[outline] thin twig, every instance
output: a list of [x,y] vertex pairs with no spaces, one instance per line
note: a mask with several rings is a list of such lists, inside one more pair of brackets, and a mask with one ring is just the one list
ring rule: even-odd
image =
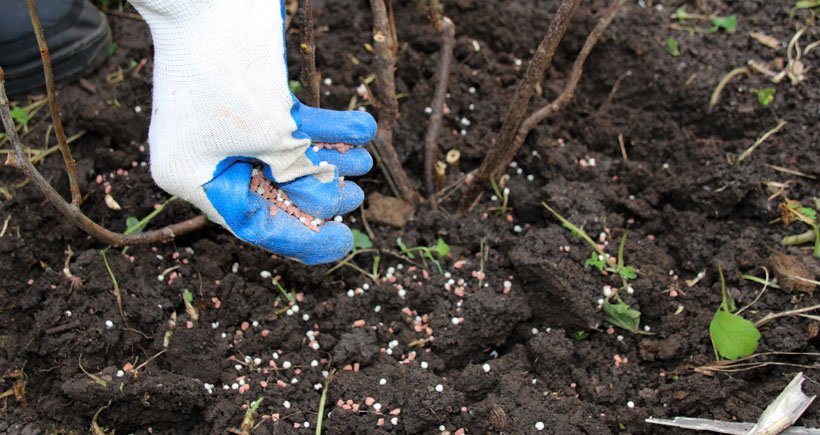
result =
[[23,151],[23,146],[14,128],[14,122],[10,113],[9,100],[6,93],[4,71],[0,67],[0,117],[10,143],[14,152],[7,156],[6,165],[13,166],[19,168],[27,178],[46,198],[56,209],[79,228],[104,243],[116,247],[161,242],[197,230],[205,226],[208,220],[205,216],[199,216],[156,230],[135,234],[127,235],[113,232],[97,224],[82,212],[78,207],[68,203],[62,197],[37,170],[31,163]]
[[52,68],[49,51],[36,9],[34,0],[27,0],[28,9],[40,51],[46,84],[49,105],[54,126],[54,129],[66,167],[67,175],[68,175],[73,206],[78,207],[82,204],[82,197],[77,178],[76,163],[69,148],[60,116],[60,113],[56,97],[55,87]]
[[755,321],[755,326],[759,328],[761,326],[775,319],[783,317],[789,317],[820,309],[820,304],[811,306],[798,309],[792,310],[776,313],[770,313],[765,316],[756,322]]
[[463,197],[459,208],[463,211],[470,210],[475,207],[485,186],[493,175],[498,179],[498,168],[505,166],[510,162],[503,163],[510,150],[515,147],[514,143],[526,114],[531,99],[547,68],[551,63],[552,58],[569,25],[570,21],[576,10],[582,0],[562,0],[550,24],[546,34],[539,45],[520,83],[512,100],[496,142],[486,156]]
[[451,69],[455,30],[453,22],[448,17],[443,17],[440,24],[441,30],[441,46],[439,68],[437,72],[437,82],[431,106],[432,112],[428,129],[425,138],[425,158],[424,162],[425,174],[425,186],[430,199],[434,204],[436,193],[435,172],[438,150],[438,140],[444,109],[445,100]]
[[301,67],[300,78],[306,94],[306,102],[309,106],[320,107],[320,77],[317,71],[316,66],[315,54],[316,52],[314,30],[312,4],[312,0],[298,0],[298,13],[300,28],[300,39]]
[[406,172],[402,166],[393,144],[393,132],[399,118],[399,105],[396,97],[395,76],[397,46],[396,39],[384,0],[370,0],[373,17],[373,36],[375,52],[374,60],[375,76],[374,98],[377,100],[379,128],[374,143],[377,153],[380,158],[381,167],[396,195],[401,197],[410,204],[415,204],[417,195],[410,182]]
[[752,306],[759,301],[759,300],[769,287],[770,282],[769,279],[769,270],[765,267],[761,267],[764,271],[765,275],[765,280],[763,285],[763,289],[758,293],[754,300],[745,306],[734,313],[736,315],[740,315],[744,311]]
[[762,136],[755,141],[755,143],[738,156],[734,163],[738,163],[745,159],[749,157],[756,148],[770,137],[780,131],[787,123],[786,121],[780,121],[777,126],[769,130]]
[[56,326],[45,330],[45,335],[54,335],[62,333],[81,326],[80,321],[73,321],[68,323]]

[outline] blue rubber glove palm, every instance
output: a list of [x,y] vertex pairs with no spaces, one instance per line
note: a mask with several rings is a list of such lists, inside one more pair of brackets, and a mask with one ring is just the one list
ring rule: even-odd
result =
[[[225,221],[227,227],[240,239],[281,255],[312,265],[336,261],[345,256],[353,247],[352,233],[345,225],[332,221],[324,222],[317,233],[288,213],[270,214],[271,202],[249,189],[254,167],[262,163],[254,159],[234,157],[222,162],[213,179],[203,186],[209,200]],[[294,136],[310,138],[314,145],[304,152],[315,166],[331,165],[335,167],[333,178],[326,183],[313,176],[305,176],[289,182],[278,183],[268,167],[263,165],[266,178],[279,185],[299,209],[320,219],[329,219],[356,209],[364,199],[364,193],[358,185],[349,181],[342,182],[342,177],[363,175],[371,169],[373,162],[369,153],[362,146],[372,140],[376,130],[376,123],[369,114],[361,112],[339,112],[308,107],[297,103],[302,125]],[[321,148],[316,144],[341,143],[354,146],[343,153],[335,149]]]

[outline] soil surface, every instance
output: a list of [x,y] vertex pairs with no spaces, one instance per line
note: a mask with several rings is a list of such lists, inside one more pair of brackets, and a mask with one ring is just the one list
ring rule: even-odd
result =
[[[806,10],[791,14],[791,3],[754,0],[740,2],[643,0],[627,5],[591,54],[573,104],[534,130],[508,172],[509,212],[495,213],[501,204],[489,189],[475,212],[455,217],[458,191],[435,212],[423,204],[402,230],[371,222],[375,247],[381,251],[377,281],[351,268],[305,267],[242,243],[215,225],[172,242],[106,252],[123,299],[121,313],[99,244],[64,220],[14,168],[1,168],[0,244],[0,393],[11,390],[0,402],[0,434],[86,434],[93,425],[123,434],[221,433],[241,426],[249,403],[262,397],[252,434],[314,433],[322,392],[330,376],[323,429],[332,434],[536,433],[541,421],[544,433],[678,433],[645,424],[645,418],[685,416],[752,422],[799,370],[817,380],[816,357],[794,354],[761,356],[751,361],[777,363],[734,373],[694,370],[715,360],[708,329],[722,296],[714,264],[720,262],[739,308],[756,300],[763,286],[740,278],[744,273],[763,277],[775,253],[788,254],[809,279],[818,277],[818,263],[807,246],[782,248],[780,238],[809,228],[776,222],[784,197],[809,205],[819,193],[820,49],[802,58],[809,70],[803,82],[772,84],[761,73],[733,78],[711,112],[706,103],[722,76],[751,59],[776,65],[786,60],[786,44],[805,21]],[[153,184],[146,164],[152,66],[150,33],[142,21],[109,15],[118,46],[107,62],[81,84],[61,85],[59,94],[68,134],[86,133],[73,144],[88,216],[114,230],[124,231],[128,216],[144,217],[169,197]],[[505,1],[452,0],[443,2],[458,31],[440,150],[459,149],[462,160],[448,168],[448,185],[475,168],[499,129],[517,84],[556,7],[557,1],[515,0]],[[396,131],[395,147],[418,185],[440,41],[417,2],[394,3],[400,45],[397,80],[402,115]],[[325,80],[322,106],[339,109],[366,104],[355,90],[371,73],[371,15],[366,1],[315,1],[319,68]],[[540,108],[559,93],[576,54],[606,3],[598,0],[583,3],[531,106]],[[583,266],[592,249],[543,209],[543,201],[583,228],[613,255],[626,228],[625,262],[639,271],[626,292],[618,278]],[[762,325],[759,352],[818,353],[818,323],[805,317],[784,317]],[[693,33],[672,29],[670,15],[681,4],[694,13],[738,16],[737,32]],[[742,316],[755,321],[770,313],[817,304],[811,293],[770,288]],[[600,307],[606,285],[641,313],[641,335],[609,326]],[[439,270],[429,260],[403,258],[395,241],[400,237],[407,246],[433,246],[440,237],[452,248]],[[64,195],[69,191],[58,152],[38,166]],[[176,200],[151,222],[152,228],[196,215],[193,209]],[[42,108],[30,123],[25,143],[39,150],[49,123]],[[737,165],[728,162],[781,120],[788,124]],[[391,194],[378,169],[359,180],[368,193]],[[820,408],[812,406],[798,424],[820,427]],[[773,101],[764,107],[752,90],[776,87]],[[756,30],[779,40],[775,50],[749,37]],[[360,254],[351,263],[372,271],[374,254]],[[111,210],[103,202],[107,186],[123,210]],[[298,52],[290,50],[290,76],[298,79]],[[672,56],[665,47],[669,36],[679,41],[680,56]],[[192,295],[198,321],[182,299],[186,288]],[[365,232],[358,211],[344,221]],[[801,47],[817,39],[817,27],[802,36]],[[804,391],[818,394],[818,383],[806,381]],[[297,47],[298,34],[289,32],[289,47]]]

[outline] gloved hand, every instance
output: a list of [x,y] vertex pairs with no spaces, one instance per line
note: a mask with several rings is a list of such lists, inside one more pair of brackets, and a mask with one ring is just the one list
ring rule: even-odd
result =
[[377,127],[373,118],[365,112],[341,112],[312,108],[301,104],[291,93],[288,86],[284,42],[284,5],[279,0],[131,0],[133,4],[150,25],[155,49],[155,60],[152,119],[149,134],[151,172],[156,183],[166,191],[188,201],[241,239],[278,254],[312,264],[330,262],[341,258],[352,249],[352,234],[344,224],[331,221],[322,224],[317,231],[287,212],[278,212],[271,201],[249,188],[257,168],[287,196],[278,209],[292,211],[293,206],[317,219],[328,219],[354,210],[364,199],[363,191],[355,183],[342,180],[346,176],[362,175],[372,167],[372,158],[362,146],[373,138]]

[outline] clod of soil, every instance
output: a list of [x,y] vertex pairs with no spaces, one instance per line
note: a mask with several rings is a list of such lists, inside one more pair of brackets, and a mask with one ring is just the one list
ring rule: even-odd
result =
[[779,253],[775,253],[770,256],[769,262],[774,274],[777,278],[781,288],[787,291],[794,292],[813,293],[816,287],[813,281],[814,277],[810,270],[798,257]]
[[408,220],[412,218],[414,209],[413,206],[402,200],[391,196],[387,196],[378,193],[374,193],[368,196],[367,201],[368,206],[364,213],[369,220],[375,223],[386,224],[398,228],[404,228]]
[[[738,373],[706,375],[692,369],[715,359],[707,329],[721,300],[719,281],[711,265],[720,261],[739,307],[754,300],[762,286],[738,278],[767,265],[766,252],[784,236],[775,200],[760,181],[773,180],[788,188],[787,196],[808,205],[818,193],[820,84],[817,49],[801,59],[811,69],[798,87],[756,75],[735,77],[712,112],[706,109],[711,92],[725,73],[752,60],[785,59],[785,46],[806,17],[790,11],[795,1],[690,2],[649,0],[628,3],[591,53],[573,103],[532,132],[507,172],[511,211],[500,216],[491,211],[501,205],[488,188],[475,212],[455,217],[447,200],[436,211],[423,207],[399,229],[369,219],[374,247],[381,251],[377,280],[350,268],[306,267],[249,246],[215,225],[171,242],[109,251],[107,259],[122,292],[122,317],[99,245],[59,215],[13,167],[0,168],[0,225],[9,222],[0,243],[0,395],[22,379],[6,375],[23,369],[27,407],[12,396],[0,400],[0,434],[87,433],[96,413],[98,425],[123,434],[220,434],[242,425],[248,403],[263,397],[253,434],[313,434],[326,376],[336,370],[328,391],[324,434],[554,433],[559,434],[685,434],[646,425],[645,418],[682,416],[753,422],[798,370],[815,379],[820,340],[815,321],[802,317],[778,318],[762,326],[759,352],[799,352],[776,360],[780,363]],[[113,56],[88,78],[96,94],[75,83],[58,89],[67,134],[87,133],[72,145],[86,199],[82,210],[115,231],[124,231],[128,217],[145,217],[169,197],[151,180],[146,139],[151,106],[152,45],[146,24],[109,14],[117,46]],[[477,167],[499,129],[517,84],[556,7],[557,2],[456,0],[441,2],[458,30],[439,149],[460,151],[462,158],[447,168],[448,187]],[[418,1],[393,1],[399,42],[396,88],[404,97],[394,139],[399,157],[415,182],[421,181],[423,141],[438,61],[439,39]],[[345,110],[373,71],[371,13],[362,0],[314,1],[317,30],[317,69],[333,83],[322,87],[322,107]],[[542,209],[544,200],[615,253],[622,230],[629,228],[624,260],[639,271],[631,292],[618,290],[654,335],[634,334],[609,326],[599,306],[603,288],[621,288],[619,277],[583,267],[591,251]],[[608,1],[583,1],[530,107],[542,107],[558,95],[585,36]],[[669,15],[684,2],[689,13],[738,15],[738,32],[694,33],[672,30]],[[767,314],[817,304],[812,293],[768,291],[743,316],[754,322]],[[401,257],[395,242],[400,237],[407,246],[431,246],[441,237],[452,247],[439,272],[428,260]],[[781,119],[789,123],[739,165],[728,165],[725,155],[740,153]],[[58,152],[37,166],[63,195],[69,189]],[[38,153],[50,127],[44,110],[32,117],[24,140]],[[191,217],[197,212],[176,200],[150,223],[152,229]],[[371,203],[391,191],[378,169],[358,180]],[[288,32],[290,80],[299,80],[299,34]],[[749,39],[750,31],[762,31],[782,42],[777,51]],[[814,404],[796,424],[820,427],[820,406]],[[763,107],[751,90],[776,87],[774,101]],[[376,255],[358,254],[351,263],[370,274]],[[182,293],[191,292],[200,320],[188,318]],[[123,210],[115,212],[104,205],[106,183]],[[671,57],[662,41],[677,38],[681,56]],[[365,231],[357,213],[344,219],[347,225]],[[138,75],[126,70],[133,61],[148,60]],[[85,285],[72,290],[65,267]],[[804,250],[792,249],[791,255],[816,263]],[[806,382],[806,395],[819,394],[820,385]],[[799,45],[816,39],[816,24]],[[779,171],[773,167],[799,171],[816,179]],[[82,370],[109,381],[100,386]]]

